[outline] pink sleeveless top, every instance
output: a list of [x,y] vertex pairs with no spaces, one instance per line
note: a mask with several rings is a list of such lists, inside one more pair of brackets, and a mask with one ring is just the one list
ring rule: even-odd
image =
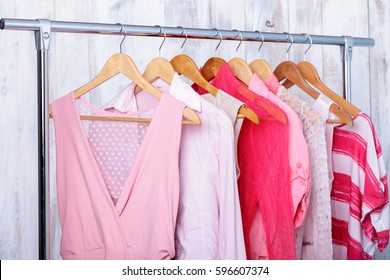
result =
[[[105,112],[94,107],[81,98],[75,100],[72,92],[52,103],[56,139],[57,183],[59,215],[62,229],[61,248],[62,259],[171,259],[175,256],[174,235],[179,195],[179,175],[178,164],[182,115],[185,105],[165,93],[160,100],[145,110],[131,113]],[[154,110],[154,115],[151,123],[108,121],[81,121],[80,114],[142,117]]]

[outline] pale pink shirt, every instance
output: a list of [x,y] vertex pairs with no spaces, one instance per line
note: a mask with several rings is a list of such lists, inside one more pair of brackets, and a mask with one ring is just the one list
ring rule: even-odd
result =
[[[238,192],[235,162],[234,137],[232,122],[225,112],[197,94],[192,88],[181,79],[176,73],[170,85],[159,79],[152,84],[164,92],[170,94],[197,112],[201,120],[201,126],[187,125],[183,126],[180,150],[180,194],[178,215],[176,229],[176,259],[246,259],[246,256]],[[135,99],[130,97],[117,96],[115,100],[128,102],[125,107],[120,103],[110,103],[106,108],[118,106],[121,110],[134,109],[134,102],[145,105],[151,101],[144,101],[150,98],[142,93],[137,94]],[[128,89],[127,93],[133,91]]]
[[[325,124],[327,119],[337,119],[337,117],[329,111],[330,107],[334,102],[328,97],[325,95],[320,94],[316,100],[313,106],[313,110],[314,110],[320,115]],[[332,155],[333,138],[334,128],[334,127],[338,125],[332,124],[326,124],[325,129],[325,134],[327,146],[328,170],[329,168],[328,177],[329,175],[330,186],[329,188],[331,189],[333,178]]]
[[280,84],[277,78],[274,74],[272,74],[263,81],[266,86],[268,89],[270,91],[275,94],[277,93],[279,88]]
[[238,140],[242,125],[243,125],[243,118],[238,118],[239,109],[245,104],[239,100],[225,92],[219,89],[216,96],[209,93],[208,94],[204,94],[201,96],[224,111],[231,120],[234,129],[235,155],[237,175],[237,179],[239,177],[240,169],[239,169],[237,153],[238,144]]
[[[290,172],[291,188],[294,211],[294,225],[296,229],[301,226],[304,220],[310,199],[311,182],[310,169],[310,161],[307,141],[304,136],[302,123],[295,111],[269,90],[256,74],[254,74],[249,85],[249,89],[262,96],[270,100],[284,110],[287,116],[289,125],[289,158]],[[279,87],[279,90],[287,90],[283,87]]]

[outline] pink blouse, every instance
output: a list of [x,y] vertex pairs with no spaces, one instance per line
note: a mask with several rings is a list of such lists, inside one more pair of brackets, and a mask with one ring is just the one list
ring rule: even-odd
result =
[[[261,259],[265,258],[276,259],[295,259],[295,251],[292,200],[288,164],[288,125],[286,125],[286,115],[280,108],[265,98],[254,93],[237,79],[227,63],[221,66],[214,79],[212,84],[243,102],[258,114],[261,124],[257,125],[245,118],[238,142],[238,158],[241,174],[238,181],[246,250],[248,259]],[[259,228],[259,219],[263,220],[264,228]],[[264,251],[269,253],[265,256],[263,255]],[[276,120],[282,119],[283,123]],[[265,239],[264,244],[260,241]]]

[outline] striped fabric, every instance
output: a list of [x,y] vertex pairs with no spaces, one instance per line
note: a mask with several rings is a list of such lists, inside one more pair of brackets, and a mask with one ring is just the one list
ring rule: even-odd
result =
[[388,182],[381,147],[371,120],[367,114],[359,113],[354,120],[354,125],[350,127],[345,125],[335,127],[334,131],[332,151],[333,172],[334,178],[331,191],[333,255],[333,259],[372,259],[376,247],[382,252],[389,242],[389,207]]

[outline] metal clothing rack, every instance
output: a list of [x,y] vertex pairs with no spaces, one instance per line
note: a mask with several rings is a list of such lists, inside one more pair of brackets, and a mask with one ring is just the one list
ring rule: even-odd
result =
[[[39,240],[39,259],[45,259],[49,257],[50,234],[49,229],[49,181],[48,116],[48,84],[49,80],[48,69],[48,57],[52,32],[95,34],[124,35],[123,29],[127,36],[144,36],[203,39],[254,41],[285,43],[292,42],[300,44],[309,44],[308,36],[301,34],[278,33],[251,31],[240,31],[239,38],[236,30],[203,29],[197,28],[185,28],[185,35],[183,27],[162,27],[164,31],[158,26],[149,26],[99,23],[54,21],[43,19],[25,19],[4,18],[0,19],[0,29],[9,30],[15,30],[34,31],[37,51],[37,80],[38,118],[38,191],[39,200],[38,204]],[[309,35],[311,39],[310,44],[331,45],[338,45],[341,49],[341,58],[343,62],[344,80],[344,97],[349,101],[351,96],[351,64],[353,47],[372,47],[375,43],[374,39],[345,36],[335,36]]]

